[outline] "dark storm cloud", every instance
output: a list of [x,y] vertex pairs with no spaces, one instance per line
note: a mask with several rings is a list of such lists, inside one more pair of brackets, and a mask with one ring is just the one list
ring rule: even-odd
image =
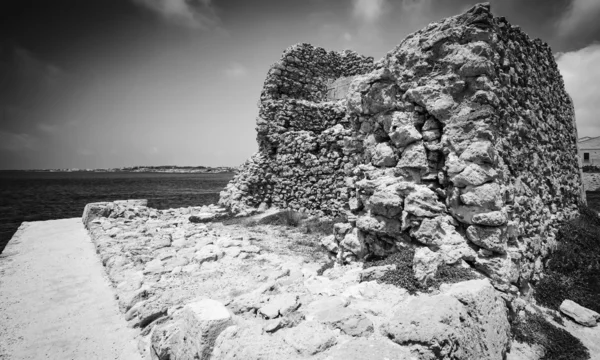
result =
[[133,0],[133,2],[146,7],[158,13],[166,19],[176,24],[193,28],[210,29],[216,28],[220,25],[221,21],[218,15],[216,7],[211,0]]
[[590,43],[600,41],[600,1],[596,0],[572,0],[564,13],[557,22],[557,35],[565,44],[570,50],[585,46]]
[[[5,0],[0,3],[0,168],[49,167],[103,167],[146,164],[237,165],[255,151],[254,128],[256,105],[265,74],[286,47],[299,42],[307,42],[333,50],[352,49],[377,59],[393,48],[407,35],[434,21],[463,12],[479,1],[475,0],[75,0]],[[558,62],[568,90],[574,99],[581,135],[600,135],[600,128],[594,119],[600,95],[591,89],[600,82],[600,71],[596,71],[600,50],[594,43],[600,41],[600,0],[491,0],[492,12],[519,26],[529,35],[546,41],[558,55]]]

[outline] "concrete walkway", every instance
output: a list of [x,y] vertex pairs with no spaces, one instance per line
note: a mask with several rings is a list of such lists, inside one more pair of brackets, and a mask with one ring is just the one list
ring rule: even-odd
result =
[[134,341],[135,331],[128,328],[126,323],[119,311],[114,292],[107,279],[94,247],[79,218],[71,219],[24,223],[13,237],[0,257],[0,359],[141,359]]

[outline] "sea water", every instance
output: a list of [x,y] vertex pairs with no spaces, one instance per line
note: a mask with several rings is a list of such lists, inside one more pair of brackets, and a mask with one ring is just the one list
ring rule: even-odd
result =
[[197,174],[110,172],[48,172],[0,171],[0,253],[23,221],[34,221],[80,217],[86,204],[93,202],[129,199],[148,199],[148,207],[163,209],[203,205],[217,202],[221,191],[233,176],[233,173]]

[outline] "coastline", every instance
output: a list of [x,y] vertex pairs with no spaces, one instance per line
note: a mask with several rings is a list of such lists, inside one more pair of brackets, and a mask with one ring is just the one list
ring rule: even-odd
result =
[[232,177],[232,173],[204,174],[153,173],[119,173],[111,172],[103,173],[81,172],[62,173],[52,172],[5,172],[0,172],[0,236],[0,253],[22,221],[38,221],[78,217],[87,203],[99,201],[108,201],[136,197],[149,199],[151,207],[162,209],[185,206],[206,204],[218,201],[219,193]]

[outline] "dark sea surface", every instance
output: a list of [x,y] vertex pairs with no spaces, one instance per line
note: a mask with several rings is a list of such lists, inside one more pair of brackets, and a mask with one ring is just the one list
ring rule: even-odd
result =
[[22,221],[33,221],[80,217],[86,204],[93,202],[132,199],[148,199],[148,207],[163,209],[203,205],[217,202],[221,191],[233,176],[234,173],[205,174],[138,173],[45,172],[0,171],[0,254]]

